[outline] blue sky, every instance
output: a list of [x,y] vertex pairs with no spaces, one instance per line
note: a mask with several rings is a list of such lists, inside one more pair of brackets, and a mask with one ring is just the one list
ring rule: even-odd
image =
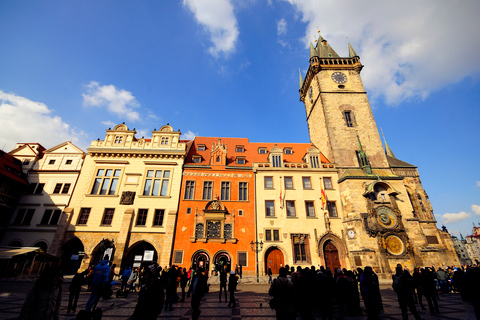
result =
[[479,116],[480,39],[478,34],[480,2],[472,0],[458,2],[438,0],[390,2],[386,1],[245,0],[123,1],[4,1],[0,2],[0,148],[9,151],[19,142],[39,142],[48,149],[67,140],[86,150],[91,140],[104,139],[106,129],[122,122],[137,130],[137,137],[151,137],[151,131],[167,123],[182,131],[184,139],[199,136],[247,137],[253,142],[309,142],[304,108],[298,93],[298,68],[304,75],[308,67],[309,41],[314,41],[318,28],[340,56],[347,56],[347,36],[365,66],[362,75],[378,127],[382,127],[389,145],[398,158],[418,166],[423,185],[430,197],[439,225],[445,224],[451,233],[467,235],[471,232],[473,222],[480,223]]

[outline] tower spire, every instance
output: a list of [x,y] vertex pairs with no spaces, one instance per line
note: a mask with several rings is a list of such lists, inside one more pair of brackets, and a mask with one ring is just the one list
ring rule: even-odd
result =
[[314,47],[311,41],[310,44],[310,58],[315,57],[313,56],[318,56],[317,50]]
[[349,57],[351,58],[355,57],[359,57],[356,53],[349,41],[347,36],[348,45],[349,53]]
[[381,130],[385,145],[385,153],[386,155],[391,157],[396,158],[394,154],[388,145],[384,136],[384,134],[382,128],[380,128]]
[[372,174],[371,166],[368,160],[368,157],[366,153],[363,149],[360,139],[357,132],[357,140],[359,145],[360,151],[358,151],[358,158],[363,171],[367,174]]
[[303,79],[300,68],[299,69],[299,88],[301,89],[303,86]]

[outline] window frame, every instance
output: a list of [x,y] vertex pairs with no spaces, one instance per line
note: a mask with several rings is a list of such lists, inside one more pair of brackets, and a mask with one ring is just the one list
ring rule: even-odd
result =
[[165,216],[165,209],[155,209],[154,213],[154,217],[153,221],[152,226],[158,227],[162,227],[164,226]]
[[27,208],[20,208],[17,212],[17,213],[13,222],[14,225],[30,225],[34,214],[35,214],[35,209]]
[[259,147],[258,150],[258,154],[267,154],[268,152],[267,148],[265,147]]
[[342,113],[343,113],[343,117],[345,121],[346,126],[349,127],[355,127],[356,125],[356,123],[354,113],[352,110],[343,110]]
[[184,200],[194,200],[195,198],[195,187],[196,181],[194,180],[187,180],[185,181],[184,196]]
[[[113,168],[109,167],[97,167],[95,171],[95,175],[93,178],[92,184],[90,190],[90,195],[107,196],[112,196],[117,194],[117,190],[122,176],[123,170],[117,167]],[[106,189],[103,188],[106,179],[110,180],[109,181]],[[108,176],[107,177],[107,173],[110,169],[112,171],[112,175]],[[104,170],[104,174],[99,175],[100,170]],[[106,190],[106,193],[102,193],[102,190]],[[118,175],[114,175],[118,172]]]
[[[265,217],[275,217],[275,200],[265,200]],[[269,214],[269,213],[273,213],[274,214]],[[271,206],[268,205],[271,204]]]
[[221,181],[221,195],[220,200],[223,201],[230,201],[231,199],[231,182],[229,181]]
[[246,164],[246,160],[245,156],[237,156],[235,160],[236,165],[237,164],[241,164],[242,165]]
[[142,208],[138,208],[140,209],[137,209],[137,213],[136,222],[135,226],[146,226],[146,224],[148,217],[148,213],[149,209]]
[[289,148],[291,147],[287,148],[284,148],[284,154],[288,155],[292,155],[293,153],[293,148]]
[[[286,203],[285,208],[286,206],[286,214],[287,218],[291,218],[296,217],[296,213],[295,202],[294,200],[287,200]],[[293,214],[291,214],[292,212],[290,211],[293,207]],[[292,204],[294,205],[289,207],[289,204],[292,205]],[[290,210],[289,209],[290,207]]]
[[202,159],[202,157],[200,156],[192,156],[192,163],[201,163]]
[[[338,211],[336,207],[336,201],[327,201],[327,208],[329,213],[329,217],[332,218],[337,218],[338,216]],[[333,214],[334,212],[334,216]]]
[[63,184],[61,183],[56,183],[55,187],[52,193],[53,194],[60,194],[61,191],[63,187]]
[[241,152],[241,153],[245,152],[245,147],[242,145],[237,145],[235,148],[235,152]]
[[[42,217],[40,224],[41,225],[45,226],[50,225],[58,225],[58,222],[60,218],[62,211],[63,210],[57,209],[45,209],[44,214]],[[55,218],[56,216],[56,220]]]
[[[307,177],[302,177],[302,185],[304,190],[310,190],[314,188],[312,188],[311,177],[309,176]],[[307,183],[310,186],[306,186]]]
[[90,213],[91,213],[91,208],[81,208],[79,214],[76,225],[87,225]]
[[104,213],[102,217],[102,221],[101,225],[104,226],[108,226],[112,225],[114,215],[115,211],[115,208],[105,208],[104,211]]
[[[291,176],[285,176],[284,179],[284,186],[285,190],[292,190],[296,189],[294,187],[293,177]],[[287,179],[288,181],[288,186],[287,183]]]
[[[331,190],[335,189],[333,187],[333,182],[331,177],[323,177],[323,185],[325,190]],[[329,185],[327,187],[327,181],[329,181]]]
[[[212,200],[213,198],[213,192],[214,182],[212,181],[203,181],[202,196],[202,200]],[[207,194],[207,198],[206,196]]]
[[[311,200],[306,200],[305,203],[306,217],[307,217],[311,218],[316,217],[315,202]],[[310,215],[312,209],[313,213],[313,215]]]
[[[145,179],[144,180],[142,196],[153,197],[168,197],[170,193],[170,188],[173,170],[169,168],[167,169],[146,169]],[[156,181],[160,181],[158,183],[157,194],[154,194],[155,190]],[[150,181],[150,186],[149,184],[147,193],[147,182]],[[157,172],[161,172],[160,176],[157,176]],[[149,174],[151,171],[153,175],[149,176]],[[167,183],[165,189],[164,186],[165,182]],[[166,177],[166,173],[169,175]]]
[[248,182],[244,182],[240,181],[239,184],[238,201],[248,201]]
[[[264,189],[274,189],[273,176],[265,176],[264,179]],[[267,182],[270,181],[271,183],[271,187],[267,186]]]

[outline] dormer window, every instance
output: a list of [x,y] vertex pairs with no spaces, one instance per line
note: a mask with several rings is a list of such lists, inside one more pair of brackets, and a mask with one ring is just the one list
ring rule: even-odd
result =
[[293,152],[292,148],[285,148],[284,150],[284,154],[293,154]]
[[320,167],[319,162],[320,164],[319,159],[320,158],[316,155],[312,155],[309,157],[311,168],[318,168]]
[[282,157],[279,155],[273,155],[272,158],[272,163],[273,167],[282,167]]
[[168,145],[169,143],[169,137],[162,137],[161,141],[161,145]]
[[115,144],[119,144],[122,143],[123,139],[123,137],[121,136],[116,136],[115,139]]
[[193,162],[196,163],[200,163],[201,161],[201,156],[193,156],[192,159]]
[[55,164],[55,160],[49,160],[49,165],[51,165]]
[[244,146],[242,145],[237,145],[235,149],[236,152],[244,152]]
[[267,148],[261,147],[259,148],[258,149],[258,153],[261,154],[267,154]]
[[269,159],[272,164],[272,167],[283,167],[283,150],[278,147],[276,145],[270,150],[270,154]]
[[202,144],[203,145],[198,145],[197,150],[198,151],[205,151],[206,150],[206,146]]
[[236,160],[236,164],[242,164],[242,165],[246,163],[245,157],[237,157]]

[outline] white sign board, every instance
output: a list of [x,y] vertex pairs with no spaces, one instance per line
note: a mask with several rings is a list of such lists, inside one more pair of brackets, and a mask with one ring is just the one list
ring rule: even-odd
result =
[[154,255],[154,251],[152,250],[145,250],[144,254],[143,261],[153,261]]
[[135,255],[134,260],[135,261],[142,261],[142,256],[140,255]]

